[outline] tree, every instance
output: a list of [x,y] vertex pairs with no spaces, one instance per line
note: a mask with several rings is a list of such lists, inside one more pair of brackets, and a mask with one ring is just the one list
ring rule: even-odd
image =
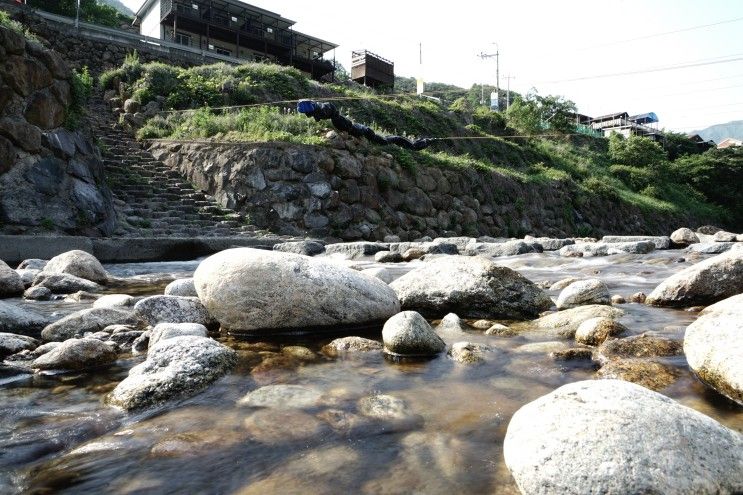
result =
[[625,139],[622,135],[615,133],[611,133],[609,140],[609,157],[612,163],[636,167],[659,168],[668,161],[668,156],[664,149],[656,142],[646,137],[638,136],[631,136]]
[[559,133],[570,133],[575,131],[573,114],[577,111],[574,102],[556,95],[541,96],[535,91],[531,91],[523,98],[519,98],[514,101],[506,113],[508,125],[526,134],[538,134],[547,130]]
[[675,160],[680,157],[687,155],[701,154],[705,149],[695,142],[690,139],[686,134],[668,131],[664,133],[664,142],[663,146],[667,153],[671,161]]
[[[83,21],[111,27],[117,27],[123,22],[131,22],[131,19],[121,14],[113,7],[100,3],[96,0],[80,0],[80,20]],[[76,17],[77,11],[77,0],[28,0],[27,4],[38,9],[69,17]]]

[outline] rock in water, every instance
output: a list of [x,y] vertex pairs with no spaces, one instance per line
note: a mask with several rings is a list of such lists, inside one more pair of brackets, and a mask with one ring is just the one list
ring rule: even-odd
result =
[[162,341],[150,350],[145,361],[131,369],[128,377],[118,384],[108,397],[108,402],[127,410],[139,409],[168,401],[187,397],[195,394],[228,372],[237,363],[237,355],[233,350],[209,338],[194,336],[181,336]]
[[12,333],[37,337],[45,326],[49,324],[50,320],[46,317],[31,311],[19,308],[17,306],[0,301],[0,332]]
[[594,346],[599,345],[608,338],[616,336],[628,330],[625,326],[611,318],[601,317],[595,317],[582,322],[578,327],[576,331],[575,338],[578,343]]
[[322,242],[310,240],[306,240],[302,241],[298,241],[286,242],[274,245],[273,250],[276,251],[287,252],[296,254],[300,254],[308,256],[312,256],[323,253],[325,250],[325,246]]
[[195,297],[187,297],[158,295],[144,298],[134,305],[134,313],[140,318],[150,325],[155,325],[159,323],[197,323],[206,326],[212,326],[213,320],[199,299]]
[[701,380],[722,394],[743,406],[743,293],[722,301],[705,309],[696,321],[687,327],[684,339],[683,347],[689,366]]
[[40,343],[39,341],[31,337],[16,334],[0,332],[0,360],[1,360],[8,356],[24,350],[32,350],[38,347]]
[[4,262],[0,259],[0,298],[17,296],[23,293],[25,287],[20,275],[16,271],[11,268]]
[[166,295],[188,297],[198,297],[195,288],[193,278],[176,279],[167,285],[164,291],[165,296]]
[[580,280],[572,283],[562,290],[558,297],[556,304],[557,308],[561,310],[588,304],[610,304],[610,296],[608,287],[603,281],[596,279]]
[[136,302],[135,298],[126,294],[107,294],[94,301],[92,306],[95,308],[132,308]]
[[523,494],[594,494],[603,493],[628,494],[651,493],[701,494],[737,493],[743,491],[743,435],[725,427],[705,415],[683,406],[664,396],[640,386],[620,380],[596,380],[568,384],[524,406],[515,413],[508,427],[504,444],[505,462]]
[[670,238],[672,242],[678,245],[687,245],[692,244],[699,243],[699,238],[691,229],[683,227],[676,230],[671,234]]
[[385,351],[391,354],[405,356],[428,356],[435,355],[446,348],[446,344],[420,314],[414,311],[404,311],[393,316],[384,325],[382,333]]
[[197,293],[211,315],[219,321],[223,328],[238,331],[251,331],[262,329],[261,334],[271,335],[273,329],[284,329],[361,324],[382,321],[399,312],[400,306],[395,292],[381,280],[363,275],[352,269],[318,259],[295,254],[244,248],[238,248],[220,252],[204,260],[196,270],[194,277]]
[[522,319],[537,316],[540,312],[549,308],[553,303],[545,292],[530,281],[511,269],[499,266],[487,259],[479,257],[448,257],[434,260],[417,269],[407,273],[390,284],[400,299],[403,309],[418,311],[428,318],[439,318],[451,312],[465,318]]
[[585,305],[548,314],[532,321],[514,324],[512,328],[517,331],[537,331],[554,337],[573,338],[580,324],[587,320],[597,317],[604,317],[613,319],[617,319],[625,313],[622,310],[605,305]]
[[50,351],[37,358],[32,364],[33,368],[44,370],[52,369],[73,371],[111,364],[117,357],[116,353],[111,347],[100,340],[91,338],[76,339],[72,338],[63,342]]
[[207,336],[207,329],[204,325],[196,323],[159,323],[152,328],[150,335],[148,346],[149,348],[153,348],[158,342],[179,336],[191,335],[205,337]]
[[375,340],[354,336],[335,339],[321,349],[323,353],[329,356],[334,357],[346,354],[376,352],[382,350],[383,345]]
[[97,292],[103,288],[98,284],[89,280],[69,274],[63,273],[58,273],[40,272],[34,277],[33,284],[34,287],[46,287],[54,293],[61,294],[68,294],[80,291]]
[[117,308],[91,308],[73,313],[45,327],[41,333],[42,338],[46,341],[60,341],[75,337],[79,337],[83,335],[87,332],[97,332],[110,325],[120,324],[133,325],[137,323],[137,319],[131,311]]
[[107,273],[99,261],[91,254],[81,250],[73,250],[61,254],[52,258],[46,265],[43,271],[49,273],[65,273],[101,284],[106,284],[108,277]]
[[733,250],[700,262],[685,269],[671,276],[659,284],[646,299],[646,304],[658,306],[688,306],[709,304],[743,292],[743,250]]
[[669,249],[671,240],[668,236],[604,236],[600,242],[607,243],[605,244],[632,242],[653,242],[655,249]]

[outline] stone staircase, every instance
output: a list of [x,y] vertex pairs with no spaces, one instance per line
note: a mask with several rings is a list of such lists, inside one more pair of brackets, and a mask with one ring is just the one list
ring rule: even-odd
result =
[[118,219],[118,227],[115,236],[130,237],[264,236],[270,234],[247,223],[243,215],[219,205],[211,196],[194,188],[180,173],[157,160],[118,124],[116,117],[99,97],[93,97],[90,103],[88,116],[94,136],[99,140],[107,181],[113,193]]

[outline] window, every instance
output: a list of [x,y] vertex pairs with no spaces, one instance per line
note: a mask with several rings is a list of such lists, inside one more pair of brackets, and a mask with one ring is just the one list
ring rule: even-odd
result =
[[218,47],[214,48],[214,50],[216,53],[224,56],[231,56],[231,52],[232,51]]
[[272,27],[267,27],[266,30],[267,33],[272,33],[274,32]]
[[187,46],[191,46],[191,36],[187,34],[179,32],[176,32],[174,39],[175,43],[176,43]]

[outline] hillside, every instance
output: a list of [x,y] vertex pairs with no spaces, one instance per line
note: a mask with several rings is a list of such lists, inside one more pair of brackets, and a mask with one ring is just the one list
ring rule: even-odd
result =
[[99,0],[99,3],[105,4],[110,6],[117,10],[122,15],[127,17],[134,18],[135,12],[130,9],[119,0]]
[[[525,184],[532,183],[566,185],[578,202],[585,203],[595,197],[636,208],[647,218],[659,215],[678,218],[675,222],[731,224],[743,224],[740,188],[743,157],[733,154],[722,156],[707,154],[669,160],[667,151],[644,137],[616,141],[580,135],[560,135],[557,129],[545,129],[558,136],[548,139],[528,136],[529,130],[523,127],[529,102],[513,106],[508,114],[495,112],[472,104],[466,94],[449,105],[405,95],[379,95],[354,83],[330,85],[316,84],[294,69],[266,64],[247,64],[235,67],[220,64],[183,69],[161,64],[143,64],[132,58],[123,67],[101,75],[101,87],[115,96],[114,88],[125,92],[116,96],[118,103],[130,97],[149,110],[149,114],[123,115],[124,121],[134,127],[140,139],[211,140],[235,142],[285,142],[323,147],[334,146],[325,135],[332,125],[327,121],[317,122],[295,112],[296,100],[306,98],[335,102],[342,114],[383,134],[439,138],[429,149],[418,152],[395,147],[372,145],[367,153],[390,153],[397,163],[409,170],[432,168],[493,172]],[[717,162],[726,163],[722,177],[708,172]],[[216,111],[208,107],[240,107]],[[536,124],[537,133],[546,132]],[[718,187],[721,178],[726,186]],[[158,115],[157,109],[168,111]]]
[[722,124],[717,124],[698,131],[693,131],[692,134],[698,134],[706,140],[713,140],[716,144],[727,138],[743,139],[743,119]]

